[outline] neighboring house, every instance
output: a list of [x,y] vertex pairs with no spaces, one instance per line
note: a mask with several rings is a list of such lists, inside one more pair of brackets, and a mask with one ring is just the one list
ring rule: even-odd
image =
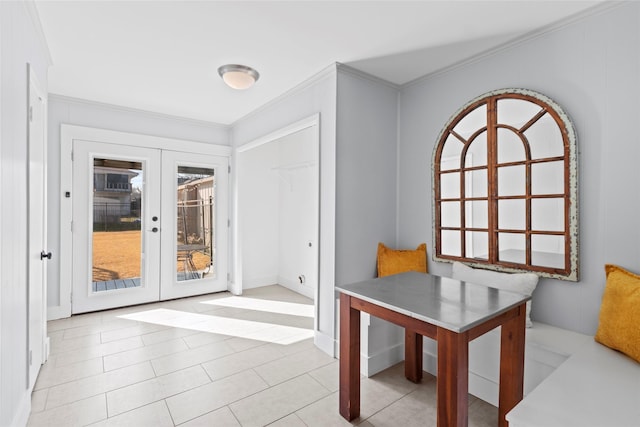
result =
[[119,221],[121,217],[135,215],[139,215],[139,211],[132,210],[132,202],[136,201],[131,180],[140,174],[136,171],[110,167],[98,166],[94,166],[94,192],[93,196],[94,216],[94,223],[113,222]]

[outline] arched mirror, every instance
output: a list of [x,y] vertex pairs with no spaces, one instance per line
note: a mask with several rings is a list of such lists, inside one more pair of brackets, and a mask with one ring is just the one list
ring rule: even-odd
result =
[[572,123],[559,105],[544,95],[525,89],[504,89],[485,94],[467,103],[447,122],[440,134],[433,155],[434,259],[444,261],[461,261],[477,267],[509,271],[533,271],[543,276],[578,281],[577,173],[576,136]]

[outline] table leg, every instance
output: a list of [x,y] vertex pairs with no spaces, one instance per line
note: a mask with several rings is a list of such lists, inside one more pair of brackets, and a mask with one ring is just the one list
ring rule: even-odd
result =
[[359,417],[360,409],[360,311],[351,307],[351,296],[340,293],[340,331],[339,390],[339,411],[342,416],[349,421]]
[[509,426],[505,415],[523,398],[524,378],[525,329],[526,323],[526,303],[514,308],[518,315],[505,322],[502,326],[501,337],[500,366],[499,393],[499,427],[505,427]]
[[405,368],[405,377],[409,380],[415,383],[420,383],[422,378],[423,364],[422,365],[423,342],[423,337],[412,330],[405,329],[405,360],[404,364]]
[[468,423],[468,338],[466,333],[456,333],[443,328],[438,328],[437,337],[438,350],[437,373],[437,427],[466,427]]

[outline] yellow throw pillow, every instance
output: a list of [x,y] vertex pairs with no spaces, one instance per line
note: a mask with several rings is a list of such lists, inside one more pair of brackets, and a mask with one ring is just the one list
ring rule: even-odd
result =
[[378,277],[383,277],[395,274],[411,271],[426,273],[427,271],[426,244],[424,243],[419,245],[416,250],[395,250],[387,247],[382,243],[378,243],[377,259]]
[[606,264],[605,269],[607,278],[599,316],[599,325],[595,337],[596,342],[622,352],[640,363],[640,276],[632,273],[614,265]]

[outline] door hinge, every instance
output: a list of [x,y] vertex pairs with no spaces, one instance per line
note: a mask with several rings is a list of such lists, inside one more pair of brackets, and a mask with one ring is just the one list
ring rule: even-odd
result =
[[227,281],[230,281],[230,273],[227,273]]
[[75,160],[74,159],[74,154],[73,149],[70,154],[71,156],[71,161]]
[[231,167],[232,166],[228,165],[228,172],[230,175],[231,171]]
[[71,221],[70,224],[70,231],[73,232],[73,221]]
[[230,219],[228,219],[227,223],[228,221],[228,227],[230,227],[231,223],[230,224]]
[[33,120],[33,106],[30,106],[29,109],[29,122],[32,122]]

